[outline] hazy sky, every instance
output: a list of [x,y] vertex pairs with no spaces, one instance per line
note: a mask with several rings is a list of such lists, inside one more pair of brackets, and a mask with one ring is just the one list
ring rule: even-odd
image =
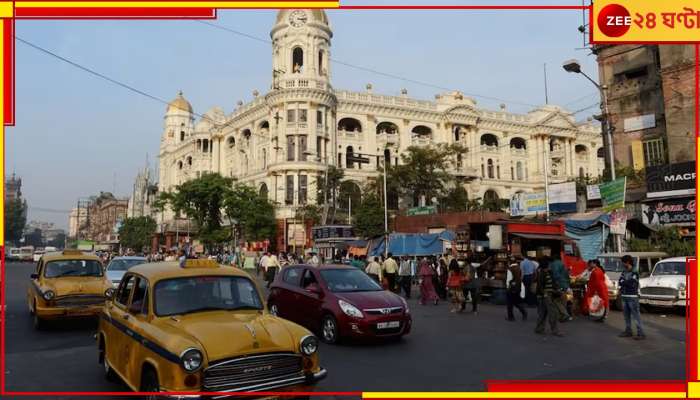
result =
[[[581,77],[566,73],[561,67],[562,61],[576,57],[593,77],[598,76],[594,57],[582,49],[582,38],[577,28],[581,23],[581,11],[361,10],[336,10],[327,12],[334,32],[331,53],[332,59],[439,86],[456,89],[476,98],[478,106],[496,109],[501,101],[487,100],[476,95],[503,98],[510,111],[526,112],[530,107],[519,104],[544,104],[543,64],[547,62],[549,101],[575,111],[596,103],[595,88]],[[146,154],[154,165],[162,131],[164,105],[93,76],[18,42],[16,46],[16,127],[6,129],[6,174],[16,171],[23,179],[23,193],[30,205],[29,218],[50,221],[67,228],[69,210],[76,205],[77,198],[115,189],[117,196],[129,196],[136,172],[145,165]],[[17,21],[17,36],[160,98],[171,100],[180,88],[199,114],[216,105],[230,113],[238,100],[249,101],[255,88],[265,94],[270,84],[271,47],[267,44],[192,21]],[[363,90],[367,83],[373,83],[375,93],[398,95],[406,87],[413,98],[432,99],[439,89],[378,75],[336,63],[332,64],[332,83],[336,89]],[[267,40],[276,11],[249,10],[219,12],[216,24]],[[582,120],[598,109],[594,107],[576,116]]]

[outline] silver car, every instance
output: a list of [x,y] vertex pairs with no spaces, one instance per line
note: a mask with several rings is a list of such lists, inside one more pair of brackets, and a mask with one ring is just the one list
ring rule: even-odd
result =
[[126,272],[128,270],[132,267],[141,264],[146,263],[146,258],[137,256],[125,256],[121,257],[116,257],[112,259],[106,268],[107,277],[112,283],[115,288],[118,286],[122,278]]

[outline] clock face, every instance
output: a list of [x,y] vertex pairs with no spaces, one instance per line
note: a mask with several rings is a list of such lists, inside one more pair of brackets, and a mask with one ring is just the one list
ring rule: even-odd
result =
[[289,16],[289,20],[290,24],[294,27],[300,27],[304,25],[307,21],[308,18],[306,13],[304,11],[300,10],[294,10]]

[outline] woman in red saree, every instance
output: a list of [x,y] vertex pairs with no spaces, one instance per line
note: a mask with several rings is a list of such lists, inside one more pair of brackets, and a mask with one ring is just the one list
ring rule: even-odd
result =
[[602,317],[598,319],[601,323],[607,315],[609,308],[609,298],[605,272],[598,260],[588,260],[588,269],[590,272],[590,276],[587,285],[587,290],[586,290],[584,306],[586,311],[590,312],[590,300],[596,295],[600,298],[605,311]]
[[427,301],[432,301],[436,306],[438,303],[438,297],[436,293],[435,288],[433,284],[433,276],[435,275],[435,271],[431,267],[427,259],[423,258],[421,261],[419,269],[418,274],[421,280],[420,287],[420,304],[425,305]]

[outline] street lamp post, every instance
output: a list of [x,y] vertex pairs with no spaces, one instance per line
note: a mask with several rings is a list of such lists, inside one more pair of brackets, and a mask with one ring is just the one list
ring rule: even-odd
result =
[[[603,141],[607,151],[607,162],[610,173],[611,181],[616,179],[614,160],[614,146],[612,138],[612,130],[609,111],[607,95],[607,85],[601,85],[585,73],[584,73],[578,60],[572,59],[563,63],[562,68],[568,72],[581,74],[597,88],[600,94],[602,114],[598,119],[600,121],[603,132]],[[622,251],[622,241],[621,235],[615,235],[615,245],[617,253]]]

